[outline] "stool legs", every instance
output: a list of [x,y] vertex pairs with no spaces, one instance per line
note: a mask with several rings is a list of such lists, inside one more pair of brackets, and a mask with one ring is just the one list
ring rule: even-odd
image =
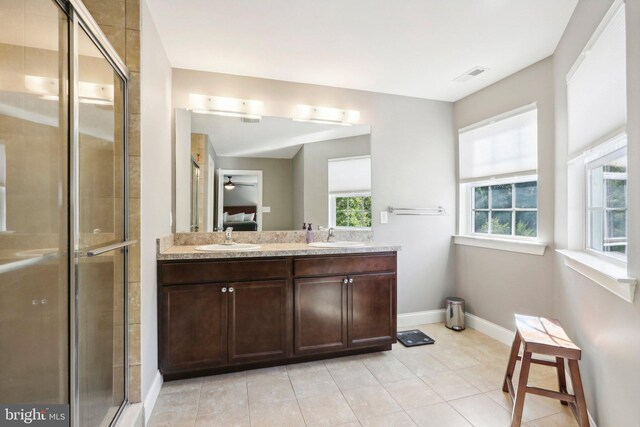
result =
[[585,397],[578,364],[578,360],[569,359],[569,371],[576,400],[576,417],[580,426],[581,427],[589,427],[589,422],[587,413]]
[[519,379],[512,415],[511,427],[519,427],[521,424],[526,392],[531,361],[532,353],[524,351]]
[[503,392],[509,392],[507,381],[512,379],[516,364],[520,346],[521,342],[521,339],[518,333],[516,333],[514,339],[511,350],[504,381],[503,384],[503,389],[502,387]]
[[[556,366],[558,382],[559,392],[562,393],[567,393],[566,377],[565,370],[564,358],[556,357]],[[567,406],[568,402],[561,399],[561,405]]]

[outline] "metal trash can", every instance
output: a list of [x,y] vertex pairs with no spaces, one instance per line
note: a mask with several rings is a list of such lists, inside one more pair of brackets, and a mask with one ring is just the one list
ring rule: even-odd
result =
[[465,301],[461,298],[454,297],[450,297],[445,300],[445,325],[446,327],[455,331],[461,331],[465,329],[464,314],[465,316],[464,307]]

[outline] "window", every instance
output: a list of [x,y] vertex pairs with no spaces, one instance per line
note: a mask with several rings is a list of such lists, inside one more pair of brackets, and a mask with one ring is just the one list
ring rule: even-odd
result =
[[358,157],[347,157],[329,160],[329,227],[365,229],[371,228],[371,156],[360,156]]
[[538,205],[537,170],[537,110],[535,105],[529,105],[460,130],[459,135],[459,151],[460,193],[461,197],[460,208],[460,233],[478,237],[487,236],[514,239],[525,239],[534,240],[538,234],[538,222],[537,213]]
[[341,195],[332,195],[332,209],[335,213],[335,221],[332,225],[338,228],[370,228],[372,224],[371,207],[371,198],[370,194],[355,195],[351,194],[345,194]]
[[529,180],[524,182],[510,183],[494,185],[480,185],[472,186],[472,222],[473,233],[493,235],[525,237],[537,237],[537,181]]
[[627,237],[627,160],[626,149],[622,148],[617,150],[586,165],[588,185],[587,222],[587,236],[588,248],[600,252],[620,257],[626,257]]
[[627,148],[626,125],[627,121],[626,78],[626,47],[625,4],[616,0],[596,30],[567,76],[567,90],[569,137],[568,190],[569,204],[580,208],[570,211],[568,241],[571,249],[584,251],[618,264],[626,260],[628,238],[627,231],[628,204],[627,199]]
[[337,228],[366,229],[372,227],[371,186],[371,161],[370,156],[355,157],[332,159],[328,161],[329,222],[329,226]]
[[627,118],[627,50],[624,0],[615,0],[587,43],[566,77],[567,87],[568,148],[567,171],[567,247],[557,251],[564,255],[566,266],[574,270],[628,302],[633,303],[637,280],[631,276],[627,263],[627,244],[634,245],[635,234],[628,234],[628,193],[634,191],[635,182],[627,183],[627,138],[626,134]]

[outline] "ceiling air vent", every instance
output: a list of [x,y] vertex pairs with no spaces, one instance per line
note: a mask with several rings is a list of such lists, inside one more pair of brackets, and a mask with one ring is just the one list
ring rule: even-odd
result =
[[454,81],[459,82],[464,82],[481,74],[488,70],[487,68],[477,66],[467,71],[461,75],[455,78]]

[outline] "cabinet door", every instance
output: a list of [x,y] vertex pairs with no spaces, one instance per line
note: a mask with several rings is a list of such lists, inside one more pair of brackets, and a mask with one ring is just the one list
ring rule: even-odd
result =
[[198,285],[166,286],[162,288],[160,353],[161,357],[160,365],[163,373],[216,366],[226,364],[227,360],[227,294],[225,285],[206,284]]
[[294,281],[294,352],[298,354],[327,352],[347,348],[347,285],[345,276],[299,279]]
[[248,362],[279,358],[289,355],[290,346],[291,322],[292,317],[291,312],[290,286],[288,280],[276,280],[275,281],[243,282],[229,284],[229,324],[228,353],[230,362]]
[[348,292],[349,297],[348,326],[348,333],[349,347],[358,347],[388,344],[396,341],[396,311],[395,274],[389,273],[387,274],[355,275],[349,277]]

